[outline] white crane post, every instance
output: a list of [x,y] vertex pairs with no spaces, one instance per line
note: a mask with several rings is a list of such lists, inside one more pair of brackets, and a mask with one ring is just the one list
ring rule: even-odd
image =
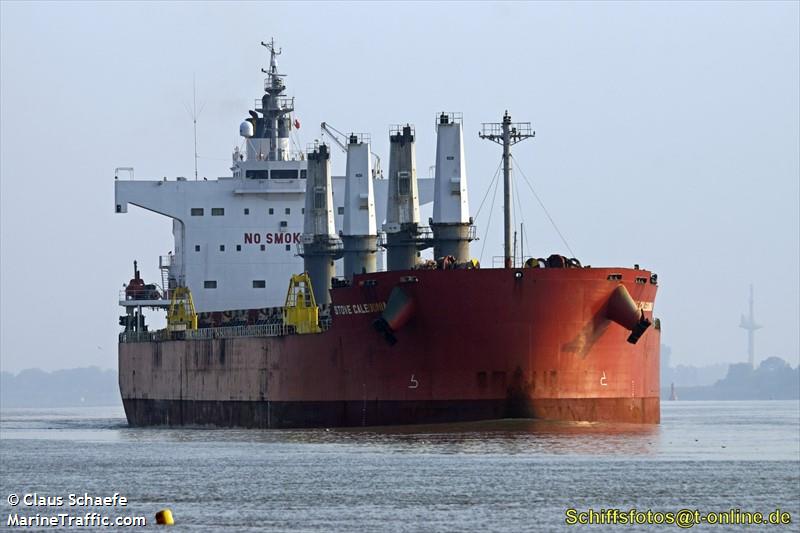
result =
[[366,134],[351,134],[348,139],[343,228],[342,233],[344,265],[344,276],[350,278],[355,274],[374,272],[376,268],[377,238],[377,229],[372,178],[372,166],[369,139]]
[[454,256],[457,262],[469,261],[469,242],[474,239],[475,232],[469,212],[469,205],[464,153],[462,122],[461,114],[441,112],[437,117],[437,142],[435,175],[433,216],[430,221],[434,239],[434,257]]

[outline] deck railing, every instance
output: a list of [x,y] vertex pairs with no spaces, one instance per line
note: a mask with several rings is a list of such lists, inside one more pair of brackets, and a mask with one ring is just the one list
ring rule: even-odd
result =
[[291,334],[291,329],[281,324],[266,324],[260,325],[231,326],[227,327],[205,328],[195,330],[175,331],[169,331],[165,329],[154,331],[127,331],[121,332],[119,338],[120,342],[153,342],[173,340],[198,340],[241,337],[256,337],[279,336]]
[[[154,331],[124,331],[119,334],[119,342],[123,343],[140,342],[159,342],[173,340],[199,340],[246,337],[270,337],[290,335],[295,334],[294,328],[280,324],[264,324],[260,325],[251,325],[205,328],[195,330],[175,331],[169,331],[165,329]],[[320,320],[320,327],[323,332],[331,327],[330,317],[322,316]]]

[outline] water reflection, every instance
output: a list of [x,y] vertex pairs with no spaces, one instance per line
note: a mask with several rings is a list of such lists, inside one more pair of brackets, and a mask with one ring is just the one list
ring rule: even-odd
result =
[[367,443],[390,447],[394,452],[470,454],[595,455],[637,455],[650,453],[659,433],[659,426],[648,425],[556,422],[528,419],[509,419],[467,423],[418,426],[400,426],[368,429],[360,428],[334,430],[315,437],[328,441],[332,439],[344,443]]
[[660,431],[659,426],[626,424],[578,423],[545,421],[528,419],[510,419],[466,423],[358,428],[284,430],[217,429],[195,428],[129,428],[121,415],[108,408],[52,410],[24,409],[3,410],[0,420],[0,439],[74,440],[97,441],[204,443],[232,443],[321,445],[352,448],[356,452],[370,452],[450,454],[469,454],[588,455],[646,455],[652,453]]
[[165,445],[187,443],[193,446],[233,445],[250,446],[269,445],[269,450],[279,453],[303,449],[317,453],[381,453],[455,455],[521,455],[532,457],[570,456],[575,458],[654,457],[660,460],[682,459],[705,460],[756,460],[773,459],[796,460],[800,452],[800,419],[797,401],[782,402],[668,402],[662,408],[662,425],[579,423],[513,419],[453,424],[355,428],[289,430],[269,430],[186,428],[128,428],[121,408],[47,409],[5,409],[0,412],[0,442],[15,439],[48,441],[113,442],[134,444],[161,443]]
[[122,428],[117,431],[120,439],[131,441],[150,441],[201,442],[330,445],[354,447],[379,447],[395,453],[476,453],[480,454],[513,453],[585,454],[589,455],[610,454],[647,453],[647,446],[656,442],[661,428],[654,426],[619,425],[553,422],[533,420],[502,420],[459,424],[362,428],[279,430],[140,428]]

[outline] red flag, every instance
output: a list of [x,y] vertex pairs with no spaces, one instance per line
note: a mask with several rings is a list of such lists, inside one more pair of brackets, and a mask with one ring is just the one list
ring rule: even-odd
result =
[[300,123],[299,119],[295,118],[294,125],[296,129],[299,129],[300,127]]

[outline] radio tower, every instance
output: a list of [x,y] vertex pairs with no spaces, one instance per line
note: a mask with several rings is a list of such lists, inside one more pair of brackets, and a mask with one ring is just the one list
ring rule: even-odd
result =
[[754,335],[755,331],[763,327],[755,322],[754,313],[754,307],[753,284],[750,285],[749,310],[749,314],[746,318],[743,314],[740,321],[740,328],[747,330],[748,334],[748,361],[751,367],[754,367],[754,357],[755,353],[754,342]]

